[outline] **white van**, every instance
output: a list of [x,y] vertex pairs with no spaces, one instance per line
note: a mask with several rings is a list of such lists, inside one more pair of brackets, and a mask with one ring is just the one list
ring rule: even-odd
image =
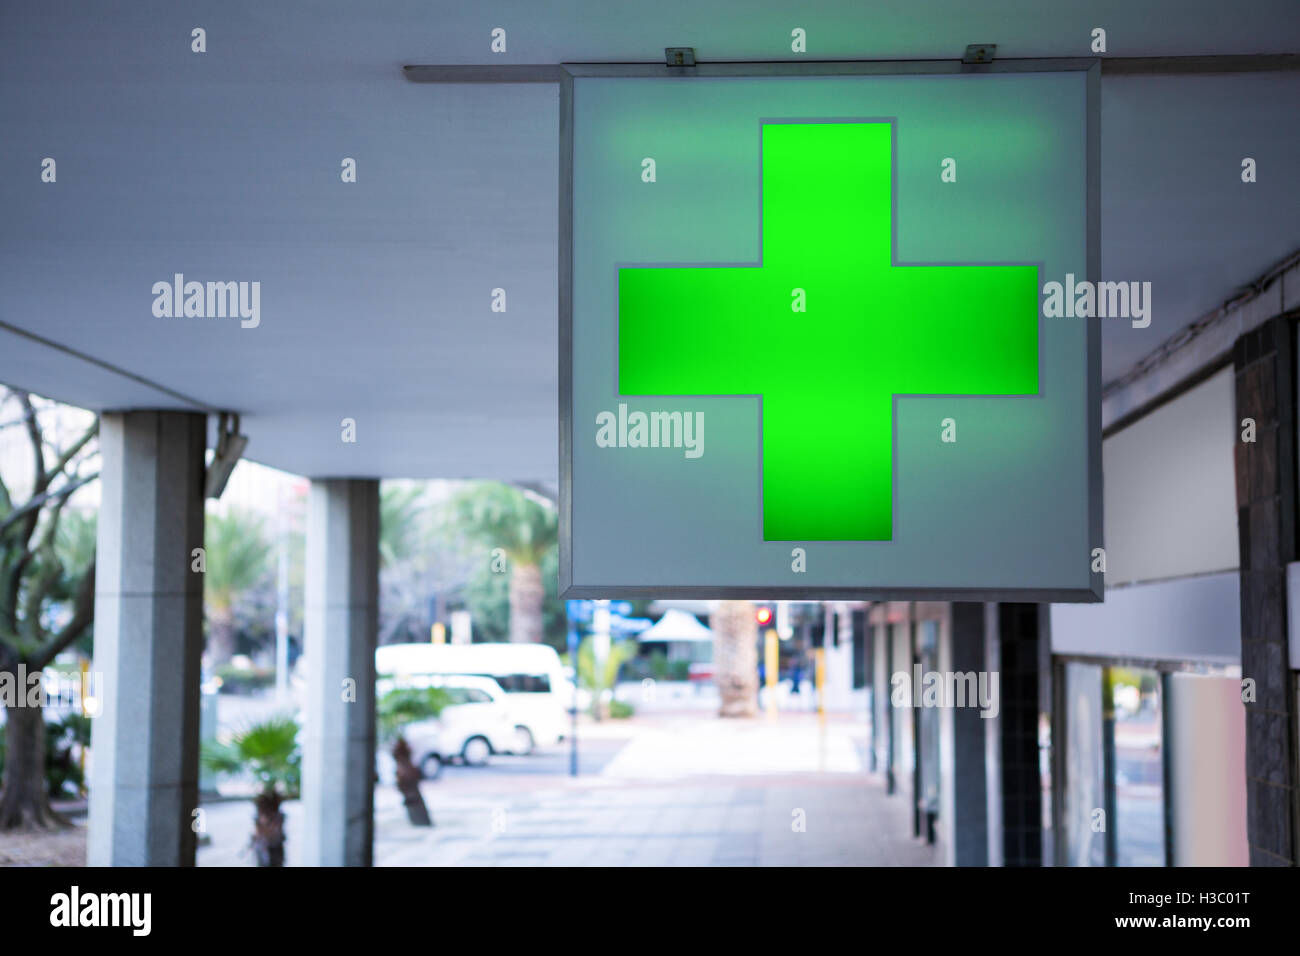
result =
[[572,705],[573,687],[554,648],[543,644],[495,643],[452,644],[413,643],[380,646],[376,652],[376,673],[391,678],[399,686],[421,676],[438,675],[460,675],[489,677],[497,681],[506,693],[511,716],[516,725],[517,741],[511,752],[530,753],[535,745],[548,746],[562,740],[566,732],[567,712]]

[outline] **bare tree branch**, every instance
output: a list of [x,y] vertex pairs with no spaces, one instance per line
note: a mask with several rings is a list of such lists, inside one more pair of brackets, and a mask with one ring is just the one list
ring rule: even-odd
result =
[[28,583],[22,623],[26,625],[28,639],[37,644],[45,639],[40,620],[40,610],[43,603],[63,577],[64,568],[55,550],[55,540],[63,509],[69,498],[67,494],[57,499],[48,513],[40,540],[33,553],[41,559],[42,567],[35,581]]
[[9,571],[9,579],[6,583],[4,608],[7,615],[6,623],[9,630],[16,634],[18,630],[17,616],[19,591],[21,587],[22,577],[33,556],[31,551],[25,548],[14,562]]
[[51,473],[51,479],[64,471],[75,456],[99,433],[99,420],[97,416],[93,423],[79,439],[71,445],[57,461]]
[[16,395],[24,411],[24,417],[29,439],[33,449],[34,465],[34,494],[45,490],[48,482],[44,459],[44,444],[35,409],[30,398],[30,394],[24,391],[15,390]]
[[96,569],[93,559],[77,587],[73,615],[66,625],[43,646],[29,656],[29,666],[34,669],[45,667],[63,650],[79,637],[93,621]]
[[[99,477],[98,472],[67,482],[56,491],[46,491],[33,497],[9,514],[0,525],[0,537],[9,531],[10,527],[27,517],[34,519],[39,516],[40,510],[49,502],[68,497],[81,487]],[[25,543],[30,542],[31,533],[29,531],[24,537]]]
[[[4,536],[12,525],[19,524],[18,546],[24,551],[11,569],[6,591],[8,600],[6,606],[10,616],[10,628],[17,631],[17,598],[23,574],[32,558],[29,545],[39,519],[39,507],[30,511],[31,501],[25,507],[11,512],[0,526],[0,539]],[[16,390],[12,390],[24,410],[28,435],[33,447],[35,476],[33,493],[34,497],[45,490],[47,480],[43,454],[43,441],[35,411],[28,393]]]

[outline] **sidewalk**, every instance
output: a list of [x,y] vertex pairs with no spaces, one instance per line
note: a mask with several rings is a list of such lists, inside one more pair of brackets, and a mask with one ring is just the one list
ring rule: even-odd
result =
[[636,783],[499,794],[432,796],[437,828],[422,833],[405,826],[400,814],[386,818],[376,839],[377,865],[679,866],[933,865],[935,853],[909,836],[910,823],[903,800],[886,798],[880,784],[860,778],[852,782],[811,774],[803,781],[790,778],[739,778],[733,782],[702,781],[684,785]]
[[[488,768],[449,768],[441,779],[421,786],[437,826],[429,830],[409,826],[398,794],[390,786],[376,789],[375,865],[416,866],[665,866],[934,865],[938,854],[910,836],[910,817],[904,797],[885,797],[881,783],[864,772],[859,757],[863,724],[832,720],[823,727],[812,715],[785,715],[773,725],[765,719],[725,721],[709,715],[676,715],[654,719],[607,723],[586,733],[588,747],[607,746],[612,754],[599,772],[572,779],[561,772],[531,773],[528,762],[539,758],[496,758]],[[211,845],[200,850],[199,865],[248,865],[252,861],[240,853],[251,824],[251,806],[243,801],[206,806]],[[294,865],[300,842],[301,809],[296,802],[287,804],[289,865]]]

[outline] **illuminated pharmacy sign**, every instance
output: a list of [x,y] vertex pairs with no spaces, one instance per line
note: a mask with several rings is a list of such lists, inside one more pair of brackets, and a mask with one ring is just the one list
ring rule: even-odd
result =
[[1045,318],[1038,293],[1048,275],[1089,274],[1086,72],[936,76],[604,76],[576,72],[565,90],[567,194],[560,197],[569,258],[562,257],[562,582],[573,596],[762,594],[1092,600],[1101,581],[1092,569],[1100,519],[1096,482],[1096,329],[1086,320]]

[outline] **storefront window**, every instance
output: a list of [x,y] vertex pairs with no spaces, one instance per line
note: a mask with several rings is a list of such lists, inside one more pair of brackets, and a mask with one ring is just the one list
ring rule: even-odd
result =
[[1162,748],[1162,729],[1159,673],[1154,670],[1116,667],[1110,669],[1114,717],[1114,737],[1116,829],[1116,864],[1122,866],[1165,866],[1164,778]]
[[1069,663],[1065,667],[1066,723],[1066,767],[1065,818],[1062,822],[1066,845],[1067,864],[1073,866],[1106,866],[1104,820],[1105,803],[1103,770],[1102,667],[1093,664]]
[[1066,724],[1066,771],[1063,826],[1068,866],[1166,866],[1163,734],[1160,674],[1157,670],[1070,662],[1065,666]]
[[[940,707],[923,707],[919,714],[920,791],[920,802],[924,812],[932,819],[938,815],[940,786],[939,773],[939,731]],[[917,654],[924,675],[938,670],[938,621],[928,620],[917,624]]]
[[909,625],[904,624],[890,624],[892,648],[890,694],[892,711],[893,753],[895,777],[898,785],[913,798],[913,772],[915,765],[915,756],[913,748],[912,705],[910,693],[896,695],[895,690],[900,685],[894,684],[893,677],[899,674],[907,675],[909,689],[912,670],[912,655]]

